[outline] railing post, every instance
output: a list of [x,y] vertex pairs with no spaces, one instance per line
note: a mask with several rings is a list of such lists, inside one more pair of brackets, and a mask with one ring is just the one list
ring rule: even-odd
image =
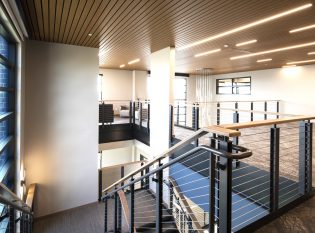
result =
[[220,102],[217,102],[217,111],[216,109],[217,117],[217,125],[221,124],[220,123]]
[[280,128],[278,128],[275,124],[274,126],[270,132],[270,212],[276,211],[278,209],[279,205],[279,156],[280,150],[279,152],[280,138]]
[[252,122],[254,119],[254,113],[253,112],[254,108],[254,104],[255,103],[251,102],[251,111],[250,118]]
[[132,123],[135,124],[136,119],[135,115],[136,109],[136,104],[137,103],[133,102],[133,119]]
[[129,122],[131,125],[133,117],[132,112],[133,114],[133,108],[132,101],[130,101],[129,106]]
[[[210,158],[209,159],[209,190],[209,225],[208,232],[210,233],[214,233],[215,231],[215,199],[215,179],[216,175],[215,170],[216,166],[215,161],[216,163],[216,155],[212,153],[209,153]],[[216,143],[214,139],[211,139],[211,143],[210,144],[211,148],[216,148]]]
[[98,171],[98,199],[99,203],[101,201],[102,193],[102,181],[103,183],[102,178],[102,169],[101,167]]
[[26,229],[25,228],[25,213],[22,212],[20,218],[20,233],[24,233]]
[[[105,211],[104,218],[104,233],[107,233],[108,231],[108,200],[107,196],[104,200]],[[104,194],[107,195],[107,193]]]
[[[118,232],[118,224],[117,220],[118,214],[118,194],[119,193],[115,192],[114,197],[114,225],[113,229],[114,227],[114,232]],[[116,189],[117,189],[116,185],[115,188]]]
[[312,139],[313,127],[312,123],[308,122],[301,122],[300,124],[299,141],[299,192],[303,195],[311,193],[312,189]]
[[[134,233],[134,184],[133,182],[130,186],[130,220],[129,231],[130,233]],[[131,182],[135,179],[131,178]]]
[[148,110],[147,115],[147,131],[149,134],[150,130],[150,103],[148,103],[148,108],[147,112]]
[[264,108],[265,114],[264,115],[264,119],[267,120],[267,112],[266,114],[267,110],[267,101],[265,101],[264,104]]
[[174,109],[172,105],[170,105],[169,114],[170,114],[169,117],[170,117],[169,120],[169,134],[170,146],[172,145],[173,133],[173,117]]
[[[121,230],[122,228],[122,205],[120,200],[118,203],[118,229]],[[124,170],[124,166],[121,166],[121,175],[120,173],[121,178],[123,178],[125,174],[123,173],[125,173]],[[121,182],[121,186],[125,185],[124,184],[124,182]]]
[[15,211],[13,207],[12,206],[8,206],[9,220],[9,233],[15,233]]
[[179,125],[179,114],[180,110],[179,112],[179,106],[180,106],[178,101],[177,108],[177,125]]
[[[219,233],[230,233],[232,228],[232,222],[231,217],[232,219],[232,159],[223,157],[220,157],[220,160],[218,164],[220,181],[219,182]],[[226,138],[225,136],[224,141],[220,141],[220,150],[232,153],[232,143],[227,136]]]
[[139,128],[141,131],[142,125],[142,102],[140,102],[139,105],[139,112],[138,110],[139,114]]
[[[156,173],[156,233],[161,233],[162,231],[162,213],[163,195],[163,170],[161,170]],[[159,166],[161,166],[161,162],[159,159]]]
[[[278,114],[280,111],[279,101],[277,101],[277,103],[276,110]],[[279,119],[279,113],[277,116],[277,119]]]
[[[238,102],[236,102],[235,105],[235,110],[236,110],[234,114],[233,112],[233,123],[239,123],[239,117],[238,106]],[[238,145],[239,142],[239,138],[238,137],[234,137],[233,139],[233,143],[236,145]],[[240,163],[237,159],[235,162],[235,167],[238,167]]]

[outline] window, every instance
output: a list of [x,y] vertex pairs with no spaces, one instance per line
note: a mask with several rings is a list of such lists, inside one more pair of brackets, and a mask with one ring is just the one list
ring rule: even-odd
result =
[[16,106],[15,99],[16,91],[15,93],[16,77],[16,43],[6,28],[4,23],[0,20],[0,181],[10,189],[15,192],[15,166],[16,166],[15,162],[16,158],[15,153],[15,139],[16,123],[15,112]]
[[186,126],[187,120],[187,109],[186,105],[187,97],[187,77],[175,76],[174,83],[174,100],[175,104],[174,109],[174,121],[176,125],[181,125]]
[[227,94],[246,95],[251,94],[251,77],[239,77],[237,78],[221,79],[217,79],[216,82],[216,94]]

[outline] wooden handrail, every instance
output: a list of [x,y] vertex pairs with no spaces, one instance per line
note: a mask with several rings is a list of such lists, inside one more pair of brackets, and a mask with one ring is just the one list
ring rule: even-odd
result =
[[297,116],[293,117],[289,117],[280,119],[274,119],[257,121],[241,123],[227,124],[221,125],[217,127],[220,127],[231,130],[235,130],[249,128],[257,127],[262,126],[272,125],[276,125],[288,123],[296,122],[300,121],[311,120],[315,119],[315,116]]
[[33,207],[35,194],[36,188],[36,183],[32,184],[29,187],[27,192],[26,203],[31,209],[32,211]]
[[140,163],[145,163],[143,164],[147,163],[147,160],[139,160],[141,161],[136,161],[124,163],[114,165],[105,167],[103,167],[97,170],[101,170],[103,171],[108,169],[112,169],[114,168],[126,166]]
[[[121,204],[124,216],[125,216],[125,219],[128,226],[130,226],[129,218],[130,219],[129,213],[130,213],[127,199],[125,194],[123,190],[119,190],[121,191],[118,191],[118,195],[120,199]],[[136,233],[136,229],[134,226],[134,233]]]
[[198,232],[198,233],[202,233],[205,231],[203,231],[201,226],[198,221],[198,220],[190,207],[188,201],[187,201],[185,196],[182,194],[182,190],[179,187],[177,183],[174,179],[170,177],[169,180],[179,197],[182,203],[183,201],[184,206],[187,211],[187,213],[189,216],[191,220],[191,222],[194,228],[194,230]]
[[298,116],[300,115],[290,114],[289,114],[277,112],[260,111],[254,110],[245,110],[241,109],[229,108],[225,108],[217,107],[216,109],[227,111],[243,112],[256,113],[266,114],[270,115],[274,115],[291,116]]
[[214,133],[222,136],[231,137],[236,137],[242,135],[239,131],[228,129],[216,126],[212,126],[208,127],[202,128],[197,131],[193,133],[188,137],[176,144],[160,155],[149,161],[143,166],[140,168],[130,173],[122,178],[103,190],[102,192],[106,192],[111,189],[130,178],[140,172],[144,170],[160,160],[170,156],[171,155],[176,151],[180,149],[194,141],[199,138],[209,133]]

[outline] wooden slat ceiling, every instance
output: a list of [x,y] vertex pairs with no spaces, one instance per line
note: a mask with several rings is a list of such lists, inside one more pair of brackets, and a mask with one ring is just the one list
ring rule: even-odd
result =
[[[150,53],[169,46],[180,47],[261,19],[308,3],[313,3],[312,7],[267,23],[181,51],[176,50],[176,72],[194,73],[196,69],[205,68],[212,68],[214,73],[225,73],[238,71],[255,70],[280,67],[291,61],[315,59],[315,56],[306,55],[308,51],[315,51],[315,46],[231,61],[230,57],[304,43],[315,41],[315,29],[304,31],[299,33],[291,34],[287,31],[315,23],[315,0],[196,0],[94,0],[19,0],[31,39],[100,48],[100,67],[117,69],[122,64],[126,64],[125,69],[131,69],[150,70]],[[221,52],[202,57],[194,58],[194,54],[220,48]],[[235,44],[257,38],[257,43],[236,48]],[[256,63],[257,59],[272,58],[272,62],[262,63]],[[127,66],[128,61],[140,58],[140,62]],[[230,47],[224,48],[225,43]]]

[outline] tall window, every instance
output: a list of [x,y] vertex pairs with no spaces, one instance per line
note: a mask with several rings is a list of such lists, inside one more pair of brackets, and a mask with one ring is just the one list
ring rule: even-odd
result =
[[178,125],[186,126],[187,122],[187,109],[186,105],[187,99],[187,77],[175,76],[174,83],[174,100],[175,104],[174,109],[174,122],[177,126]]
[[16,116],[15,112],[16,106],[15,100],[16,74],[16,44],[2,22],[0,20],[0,181],[8,187],[13,191],[15,191],[15,159],[15,146]]

